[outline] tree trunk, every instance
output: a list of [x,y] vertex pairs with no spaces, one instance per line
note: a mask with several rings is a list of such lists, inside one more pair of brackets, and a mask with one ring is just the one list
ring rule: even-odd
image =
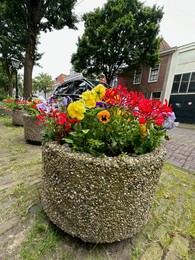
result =
[[8,80],[8,89],[6,90],[7,94],[11,97],[13,96],[13,80],[12,75],[13,77],[13,72],[9,65],[9,62],[8,64],[7,59],[5,59],[5,62],[3,64],[3,68],[6,73]]
[[13,95],[13,86],[12,75],[9,74],[8,77],[8,94],[11,98]]
[[24,89],[23,96],[25,100],[31,100],[32,98],[32,75],[35,58],[36,37],[36,31],[35,33],[32,29],[28,34],[27,38],[27,42],[25,58],[24,65]]

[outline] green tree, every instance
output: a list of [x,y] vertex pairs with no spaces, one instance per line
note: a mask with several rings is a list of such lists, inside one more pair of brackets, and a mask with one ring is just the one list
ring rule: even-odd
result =
[[[8,79],[8,91],[7,95],[12,96],[13,96],[13,85],[14,85],[13,81],[15,76],[15,72],[12,66],[12,59],[16,59],[20,61],[19,69],[20,67],[21,69],[24,65],[25,49],[26,44],[24,38],[25,40],[25,36],[26,30],[22,21],[19,25],[19,20],[17,24],[12,22],[12,17],[6,15],[6,4],[5,2],[0,4],[0,58],[0,62],[2,65],[4,71]],[[37,65],[40,65],[36,62],[41,58],[42,54],[38,53],[36,48],[35,57],[35,61]],[[20,84],[20,91],[22,95],[22,87]],[[39,43],[39,39],[37,39],[36,44],[37,46]],[[21,83],[20,80],[18,83],[22,84]],[[20,28],[20,30],[17,29]]]
[[12,96],[13,94],[13,82],[14,70],[13,70],[11,62],[12,58],[15,58],[21,61],[20,67],[21,69],[24,58],[24,46],[25,48],[24,39],[24,29],[23,31],[21,26],[19,31],[18,26],[14,23],[12,21],[10,16],[6,17],[6,4],[1,2],[0,5],[0,62],[2,65],[3,70],[8,79],[8,83],[6,92],[8,92],[7,95]]
[[151,7],[146,6],[138,0],[109,0],[102,8],[98,8],[94,11],[86,14],[82,17],[85,23],[85,30],[83,36],[78,39],[77,52],[72,55],[71,61],[76,72],[83,71],[88,75],[104,73],[108,83],[110,83],[118,71],[125,65],[130,65],[134,63],[141,63],[144,65],[153,65],[158,62],[159,58],[160,37],[158,37],[159,29],[159,24],[163,16],[162,8],[160,8],[155,5]]
[[4,71],[1,64],[0,65],[0,101],[4,99],[8,94],[8,81]]
[[12,22],[17,28],[17,32],[24,29],[24,36],[23,41],[25,45],[24,70],[24,91],[23,95],[25,99],[29,99],[32,95],[32,73],[36,58],[36,47],[37,39],[41,31],[47,32],[55,29],[59,30],[66,26],[70,28],[75,29],[75,22],[77,21],[76,17],[73,12],[73,8],[77,0],[11,0],[1,0],[0,7],[5,9],[5,20],[9,18]]
[[51,76],[45,73],[42,73],[40,74],[33,79],[32,84],[33,91],[43,91],[45,96],[46,99],[46,94],[52,90],[54,85],[54,81],[53,81]]

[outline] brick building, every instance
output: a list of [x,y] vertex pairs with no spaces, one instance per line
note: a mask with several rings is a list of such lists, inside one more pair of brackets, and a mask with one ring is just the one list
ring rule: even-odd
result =
[[61,74],[55,78],[55,83],[56,87],[57,85],[61,85],[65,80],[67,77],[67,75],[65,74]]
[[126,87],[130,90],[142,92],[144,94],[146,98],[153,98],[164,99],[164,95],[165,91],[164,90],[166,86],[166,79],[170,69],[171,59],[172,61],[172,56],[176,49],[176,47],[172,48],[168,45],[164,39],[161,44],[160,51],[160,63],[158,64],[153,68],[140,66],[140,68],[135,70],[130,70],[127,76],[125,77],[119,77],[118,80],[118,84],[120,84]]
[[142,92],[147,98],[154,98],[161,99],[164,103],[165,99],[171,104],[176,115],[177,121],[185,123],[191,123],[195,124],[195,42],[187,44],[182,46],[176,47],[171,47],[163,40],[161,44],[160,53],[160,62],[153,68],[148,68],[140,66],[140,68],[136,70],[129,71],[126,77],[118,77],[118,83],[126,87],[130,90]]

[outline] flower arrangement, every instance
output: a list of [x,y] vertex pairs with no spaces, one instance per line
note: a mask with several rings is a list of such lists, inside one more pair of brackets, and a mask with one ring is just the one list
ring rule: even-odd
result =
[[144,154],[151,151],[161,143],[163,137],[167,137],[166,130],[166,125],[170,129],[170,125],[174,126],[174,119],[172,109],[167,103],[163,104],[160,100],[150,99],[146,99],[142,93],[129,91],[120,85],[116,88],[107,89],[103,85],[99,84],[90,91],[88,90],[81,94],[81,99],[74,102],[69,102],[66,100],[62,109],[41,104],[38,108],[40,113],[37,117],[40,119],[39,123],[43,123],[46,127],[44,137],[44,141],[56,141],[62,144],[66,144],[75,150],[90,153],[94,155],[116,156],[120,154],[127,154],[135,156],[140,154]]
[[10,98],[8,99],[4,99],[2,103],[2,107],[5,109],[12,110],[12,111],[17,110],[22,110],[23,108],[26,103],[26,101],[22,99],[18,100],[15,100],[14,98]]
[[24,110],[22,111],[28,112],[26,113],[32,116],[36,116],[40,113],[39,112],[37,105],[40,104],[45,103],[42,100],[38,99],[34,99],[31,101],[26,101],[22,109]]
[[3,100],[2,105],[3,108],[6,109],[14,111],[19,110],[25,111],[30,115],[31,115],[35,116],[39,114],[39,110],[38,109],[37,104],[39,104],[43,103],[43,101],[39,99],[33,99],[32,101],[28,101],[23,99],[16,100],[13,98],[9,98],[11,99],[7,99]]

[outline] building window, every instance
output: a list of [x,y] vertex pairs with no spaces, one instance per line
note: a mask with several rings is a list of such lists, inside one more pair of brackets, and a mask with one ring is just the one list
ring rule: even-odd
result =
[[188,92],[195,92],[195,72],[193,72],[191,76],[191,78],[189,86]]
[[140,68],[139,70],[135,70],[134,75],[134,77],[133,84],[140,84],[141,82],[142,75],[142,71]]
[[148,82],[156,82],[158,79],[159,72],[160,66],[159,64],[157,65],[153,68],[150,68],[150,71],[149,78]]
[[190,73],[184,73],[182,76],[182,77],[179,89],[179,93],[186,93],[188,88],[190,76]]
[[180,86],[181,76],[183,75],[179,74],[177,75],[175,75],[174,78],[172,89],[172,93],[178,93],[178,91]]
[[152,96],[151,94],[152,99],[160,99],[161,95],[161,92],[152,92]]
[[188,73],[178,74],[174,76],[174,80],[173,82],[171,94],[178,93],[190,93],[195,92],[195,72],[192,72]]

